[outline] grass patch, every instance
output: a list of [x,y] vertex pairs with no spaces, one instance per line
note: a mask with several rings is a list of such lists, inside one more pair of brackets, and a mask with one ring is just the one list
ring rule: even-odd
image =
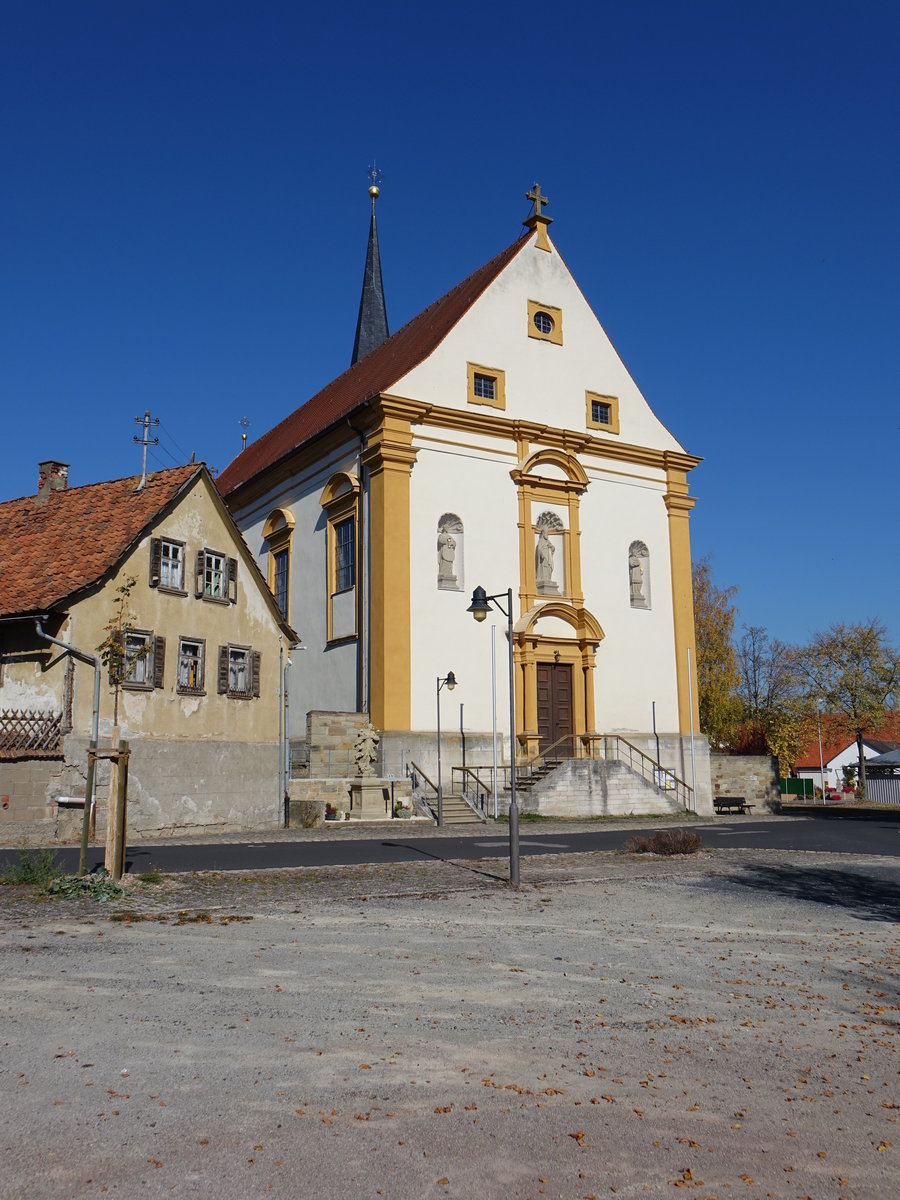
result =
[[703,847],[702,838],[696,833],[690,830],[673,829],[657,831],[648,837],[633,835],[625,843],[623,848],[624,852],[637,854],[650,853],[662,856],[688,855],[696,853]]
[[46,890],[54,880],[63,875],[64,869],[53,850],[47,849],[39,849],[34,851],[22,850],[18,863],[10,864],[0,874],[0,883],[16,885],[33,885]]
[[138,873],[137,878],[140,882],[147,884],[158,884],[162,882],[164,877],[162,872],[151,864],[146,871]]

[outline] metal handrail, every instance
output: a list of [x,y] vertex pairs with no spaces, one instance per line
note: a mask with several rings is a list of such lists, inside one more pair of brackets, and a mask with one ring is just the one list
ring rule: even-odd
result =
[[[693,789],[670,769],[662,766],[644,752],[621,736],[614,734],[604,735],[606,758],[613,757],[626,764],[654,786],[662,794],[669,795],[674,791],[676,799],[682,804],[685,809],[692,810]],[[614,743],[615,755],[610,755],[610,743]],[[627,747],[627,753],[622,753],[621,746]],[[638,767],[634,766],[637,758]]]

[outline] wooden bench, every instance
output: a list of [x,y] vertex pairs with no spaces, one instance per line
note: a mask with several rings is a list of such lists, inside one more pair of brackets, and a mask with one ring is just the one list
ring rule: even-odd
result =
[[744,797],[730,796],[714,796],[713,801],[717,813],[730,812],[736,811],[742,814],[749,812],[753,806],[747,802]]

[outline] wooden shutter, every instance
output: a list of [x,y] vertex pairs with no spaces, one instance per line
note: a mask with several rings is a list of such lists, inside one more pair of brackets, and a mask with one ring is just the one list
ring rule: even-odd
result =
[[158,635],[154,638],[153,645],[153,684],[154,688],[162,688],[164,679],[165,649],[165,637]]
[[228,598],[232,604],[237,603],[237,560],[234,558],[229,558],[227,562],[228,572]]
[[250,655],[251,677],[251,693],[254,698],[259,698],[260,694],[260,674],[261,652],[251,651]]
[[150,571],[149,586],[154,587],[159,586],[161,570],[161,538],[151,538],[150,543]]
[[198,550],[196,558],[195,581],[195,594],[198,598],[203,596],[204,592],[204,579],[206,550]]
[[220,646],[218,653],[218,677],[217,690],[219,694],[226,694],[228,691],[228,675],[229,659],[227,646]]

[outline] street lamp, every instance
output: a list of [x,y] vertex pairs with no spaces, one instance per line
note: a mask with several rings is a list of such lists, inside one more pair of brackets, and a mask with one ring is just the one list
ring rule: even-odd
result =
[[451,692],[455,687],[457,682],[454,674],[451,670],[444,678],[437,677],[436,697],[437,705],[437,787],[438,809],[438,827],[443,827],[443,799],[441,775],[441,739],[440,716],[440,691],[446,685]]
[[[492,604],[507,617],[508,627],[510,729],[510,791],[509,826],[510,884],[516,888],[519,884],[519,815],[516,791],[516,731],[515,708],[515,675],[513,629],[513,601],[511,588],[504,592],[489,596],[481,586],[474,589],[468,610],[477,622],[483,622],[489,613]],[[502,603],[502,598],[506,598],[506,609]]]

